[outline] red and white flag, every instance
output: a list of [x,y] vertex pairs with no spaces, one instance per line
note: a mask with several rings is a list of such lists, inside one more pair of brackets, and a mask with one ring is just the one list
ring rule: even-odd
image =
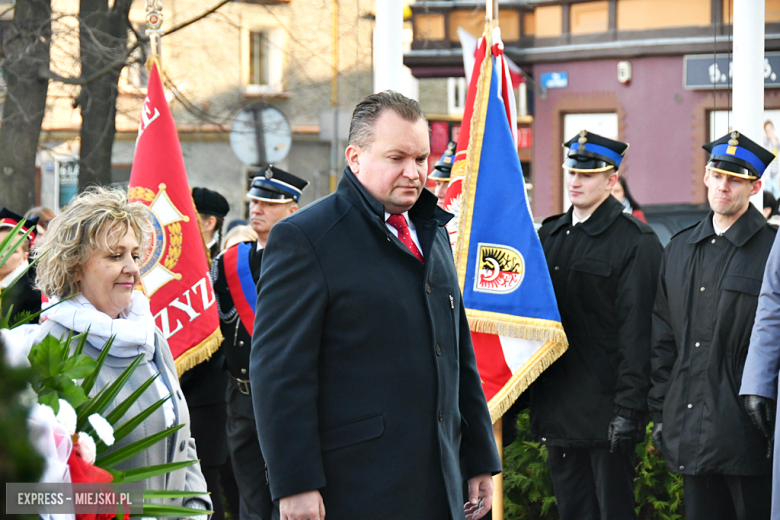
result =
[[150,72],[147,93],[143,106],[129,186],[129,199],[144,203],[148,207],[153,236],[140,267],[143,291],[149,299],[156,323],[169,343],[179,375],[209,358],[219,347],[222,341],[219,319],[204,246],[188,181],[177,131],[163,89],[157,61],[153,60]]

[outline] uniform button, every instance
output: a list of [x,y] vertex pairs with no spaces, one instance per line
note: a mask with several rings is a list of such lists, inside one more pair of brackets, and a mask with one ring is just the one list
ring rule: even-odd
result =
[[180,444],[180,451],[184,451],[186,446],[186,441],[182,441]]
[[542,442],[546,442],[547,438],[546,440],[546,437],[543,437],[541,438]]
[[244,342],[245,341],[241,340],[239,342],[238,340],[237,346],[240,347],[244,346]]
[[560,269],[560,267],[559,266],[555,266],[554,269],[555,271],[559,271]]
[[438,418],[440,422],[443,421],[444,415],[444,414],[443,410],[440,409],[438,413]]
[[567,230],[566,233],[566,235],[570,235],[570,230]]
[[247,373],[247,369],[243,368],[242,367],[241,372],[242,374],[246,374]]
[[391,241],[391,239],[388,235],[387,240],[387,241]]
[[694,346],[697,348],[700,347],[700,342],[695,342]]
[[712,239],[711,242],[713,244],[717,243],[716,242],[716,239]]
[[432,289],[430,283],[426,283],[426,285],[425,289],[427,293],[431,293]]
[[700,290],[700,292],[704,292],[705,291],[705,287],[701,287]]
[[693,407],[693,404],[690,404],[690,403],[686,406],[690,409],[694,408]]
[[440,356],[442,355],[442,349],[440,345],[438,344],[436,344],[435,349],[437,355]]
[[680,465],[679,467],[679,471],[680,469],[681,471],[685,469],[685,466],[684,465]]

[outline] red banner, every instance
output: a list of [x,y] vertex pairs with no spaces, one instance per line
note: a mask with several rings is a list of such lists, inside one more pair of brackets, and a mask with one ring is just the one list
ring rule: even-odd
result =
[[220,346],[222,339],[218,314],[204,246],[188,181],[177,131],[163,89],[157,64],[154,60],[150,71],[147,96],[143,105],[129,187],[129,198],[144,203],[149,209],[149,219],[152,225],[152,239],[146,251],[141,267],[142,288],[149,300],[156,323],[169,343],[179,375],[209,358]]

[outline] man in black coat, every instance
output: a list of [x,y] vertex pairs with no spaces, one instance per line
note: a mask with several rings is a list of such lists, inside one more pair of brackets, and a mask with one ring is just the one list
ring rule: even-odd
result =
[[271,229],[283,218],[298,210],[298,202],[302,191],[309,182],[273,166],[268,166],[253,178],[250,190],[247,194],[249,200],[250,224],[259,237],[257,241],[237,244],[217,256],[212,266],[212,275],[224,339],[222,349],[229,378],[226,392],[227,412],[227,444],[240,494],[240,520],[270,520],[272,512],[272,502],[265,469],[265,461],[260,448],[252,403],[252,395],[255,391],[249,380],[249,362],[256,297],[255,287],[259,278],[263,253]]
[[390,91],[366,97],[354,110],[346,156],[348,165],[336,192],[279,223],[272,231],[263,259],[250,366],[250,375],[261,445],[267,461],[271,490],[283,520],[397,519],[464,519],[462,481],[469,481],[469,502],[476,510],[469,518],[481,518],[491,506],[493,486],[491,475],[501,471],[485,397],[482,390],[445,224],[452,216],[436,206],[436,197],[424,189],[429,151],[428,125],[417,102]]
[[662,250],[660,242],[650,227],[623,211],[624,206],[610,195],[628,145],[584,131],[563,145],[569,149],[563,166],[566,186],[572,206],[567,213],[546,219],[539,232],[570,349],[532,385],[530,397],[531,428],[535,440],[547,445],[551,475],[562,520],[626,520],[635,518],[633,487],[635,468],[635,445],[644,439],[649,367],[649,343],[652,307]]
[[739,393],[764,270],[776,233],[748,199],[760,190],[762,173],[775,156],[737,131],[703,147],[712,154],[703,177],[712,211],[704,220],[674,236],[665,250],[653,316],[652,385],[648,401],[654,419],[653,440],[665,456],[668,469],[683,475],[686,515],[689,520],[761,520],[770,518],[772,465],[767,453],[767,438],[752,424]]

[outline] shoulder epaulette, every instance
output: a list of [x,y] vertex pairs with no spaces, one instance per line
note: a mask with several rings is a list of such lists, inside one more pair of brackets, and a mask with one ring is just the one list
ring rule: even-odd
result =
[[645,234],[646,233],[654,233],[653,228],[648,224],[642,221],[630,214],[626,212],[622,212],[621,216],[625,217],[639,229],[641,233]]
[[561,213],[556,215],[550,216],[546,218],[542,221],[542,225],[547,224],[547,223],[558,219],[564,215],[565,215],[565,213]]

